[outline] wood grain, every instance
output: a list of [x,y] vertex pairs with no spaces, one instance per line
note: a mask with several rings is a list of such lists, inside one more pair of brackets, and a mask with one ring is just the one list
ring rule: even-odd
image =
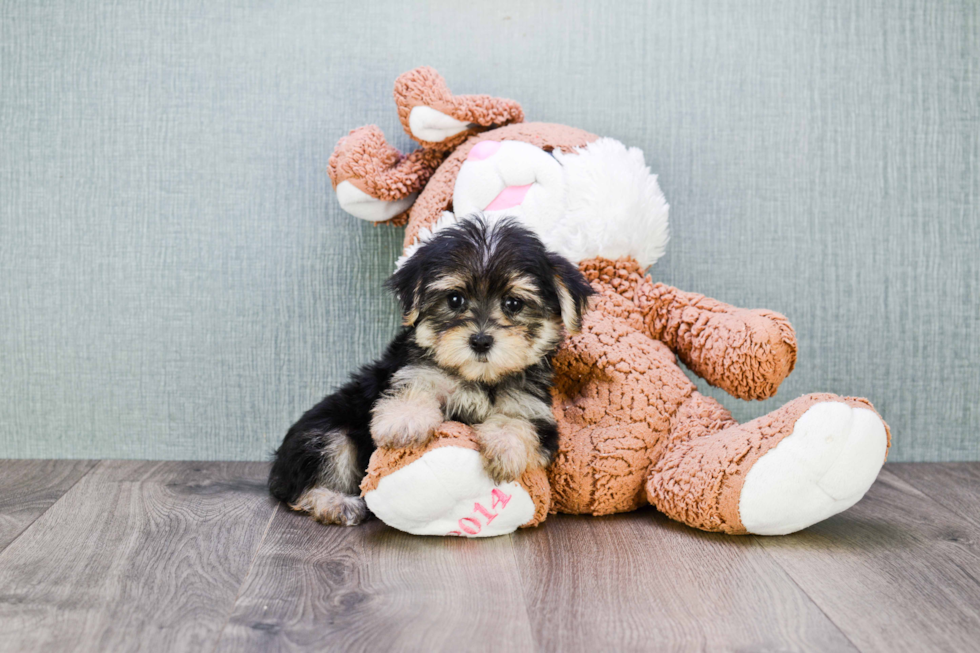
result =
[[260,463],[149,463],[102,461],[0,555],[0,649],[12,651],[201,651],[213,647],[276,505],[267,496],[264,481],[268,466]]
[[976,651],[980,629],[980,529],[886,470],[863,500],[848,511],[795,535],[761,539],[764,548],[774,559],[862,651]]
[[671,521],[650,509],[604,518],[553,515],[541,528],[517,533],[514,537],[529,612],[540,651],[650,650],[776,650],[853,651],[851,644],[752,538],[703,533]]
[[650,510],[602,518],[553,515],[542,527],[487,541],[413,537],[372,521],[358,528],[324,527],[278,506],[265,495],[266,464],[0,461],[0,517],[25,526],[0,554],[0,652],[141,650],[146,651],[492,650],[511,651],[671,650],[763,650],[880,651],[974,650],[980,628],[980,525],[976,524],[976,465],[889,465],[863,501],[848,511],[796,535],[769,538],[733,537],[693,531]]
[[970,521],[975,525],[980,526],[980,463],[905,463],[887,465],[888,471],[905,481],[928,496],[942,504],[945,508]]
[[279,510],[270,528],[230,621],[221,638],[217,651],[384,651],[391,650],[532,651],[533,643],[510,537],[476,540],[417,537],[395,531],[374,520],[355,528],[321,526],[296,513]]
[[66,492],[95,465],[97,461],[73,460],[0,460],[0,552],[5,548]]

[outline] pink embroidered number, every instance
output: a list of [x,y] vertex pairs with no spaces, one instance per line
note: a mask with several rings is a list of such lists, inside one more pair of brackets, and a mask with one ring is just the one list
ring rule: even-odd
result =
[[498,504],[504,509],[511,498],[511,495],[507,495],[498,488],[494,488],[492,491],[493,502],[492,500],[491,508],[496,508]]
[[[458,522],[461,529],[468,534],[475,535],[479,533],[483,526],[474,518],[470,517],[460,518]],[[474,524],[474,526],[469,526],[466,522]]]
[[479,503],[474,503],[474,511],[481,513],[486,519],[486,523],[489,525],[498,515],[498,513],[491,513]]
[[[491,493],[491,509],[489,510],[480,503],[476,502],[473,509],[473,516],[468,517],[464,517],[458,520],[459,530],[450,531],[447,535],[462,536],[464,533],[470,535],[478,535],[484,526],[476,517],[481,514],[485,519],[486,526],[488,525],[500,514],[499,511],[505,509],[512,497],[498,488],[494,488]],[[499,510],[494,512],[492,510],[496,510],[499,505]]]

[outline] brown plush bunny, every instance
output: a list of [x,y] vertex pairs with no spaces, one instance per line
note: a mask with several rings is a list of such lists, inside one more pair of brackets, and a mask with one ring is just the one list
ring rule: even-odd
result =
[[405,156],[387,144],[377,126],[359,127],[338,143],[328,169],[342,207],[357,218],[406,224],[405,256],[457,217],[476,211],[514,214],[552,249],[579,264],[596,291],[579,333],[570,335],[555,358],[554,410],[560,433],[559,453],[547,472],[528,472],[517,482],[497,486],[484,474],[471,428],[446,422],[425,449],[376,451],[360,488],[371,510],[388,524],[411,533],[474,536],[496,535],[539,523],[551,512],[606,514],[627,511],[649,503],[667,515],[696,528],[731,533],[780,534],[794,532],[851,507],[866,493],[884,462],[890,440],[889,429],[867,400],[826,394],[805,395],[760,418],[740,426],[720,403],[699,393],[676,361],[740,400],[770,398],[795,365],[797,350],[793,329],[785,317],[773,311],[743,309],[651,281],[644,271],[662,255],[667,241],[667,205],[639,150],[574,128],[555,124],[523,123],[523,112],[516,102],[485,96],[453,96],[433,68],[418,68],[397,78],[394,97],[403,127],[422,147]]

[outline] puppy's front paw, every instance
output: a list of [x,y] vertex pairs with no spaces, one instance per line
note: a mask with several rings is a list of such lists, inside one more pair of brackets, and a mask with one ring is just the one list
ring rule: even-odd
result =
[[529,466],[538,466],[542,461],[537,453],[538,447],[536,434],[532,426],[525,421],[507,418],[493,418],[474,427],[480,444],[486,472],[496,484],[517,480]]
[[485,470],[488,475],[498,485],[516,480],[522,476],[527,467],[527,458],[525,452],[514,449],[491,453],[483,451]]
[[373,440],[378,447],[393,448],[408,448],[424,446],[430,439],[434,431],[445,420],[437,402],[418,402],[396,396],[381,399],[374,407],[370,430]]

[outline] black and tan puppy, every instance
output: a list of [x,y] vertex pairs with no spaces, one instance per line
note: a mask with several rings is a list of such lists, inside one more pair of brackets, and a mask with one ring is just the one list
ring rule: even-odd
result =
[[577,332],[592,289],[577,268],[565,259],[548,251],[536,236],[510,218],[492,220],[475,215],[440,230],[403,263],[386,284],[401,300],[405,326],[378,361],[359,370],[347,384],[308,411],[288,432],[275,457],[268,484],[273,495],[324,523],[358,524],[368,512],[357,490],[375,447],[415,447],[424,445],[441,422],[452,419],[474,426],[489,475],[498,483],[516,479],[529,467],[547,466],[557,449],[558,434],[551,408],[552,357],[566,332]]

